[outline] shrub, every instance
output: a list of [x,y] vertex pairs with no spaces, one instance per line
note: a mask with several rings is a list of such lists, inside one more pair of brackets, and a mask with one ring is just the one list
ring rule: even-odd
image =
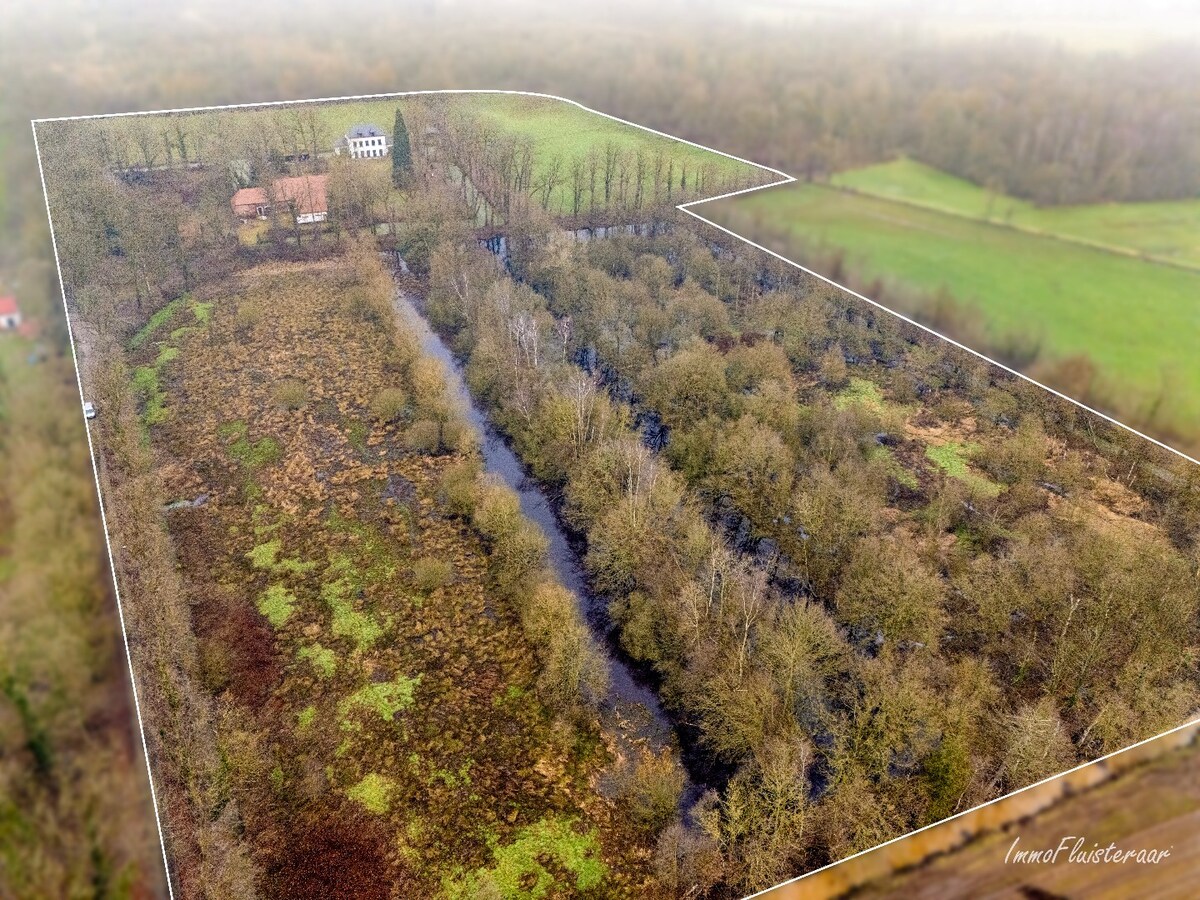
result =
[[437,453],[441,446],[441,428],[438,422],[425,419],[414,422],[410,427],[405,436],[406,446],[417,452],[431,455]]
[[426,417],[441,420],[447,418],[449,411],[449,403],[446,387],[446,370],[442,363],[433,357],[422,356],[412,364],[410,375],[414,402],[416,406]]
[[375,325],[380,325],[388,321],[392,314],[386,300],[381,300],[377,298],[369,291],[359,286],[355,286],[348,290],[345,300],[345,307],[350,317],[360,322]]
[[372,416],[384,425],[397,421],[406,410],[408,403],[408,397],[402,389],[393,387],[383,389],[377,393],[370,403],[370,411]]
[[441,431],[441,441],[444,448],[449,451],[459,453],[465,453],[472,452],[477,447],[475,431],[463,420],[453,419],[443,425]]
[[561,712],[572,713],[579,710],[581,703],[596,704],[607,694],[609,682],[608,664],[603,654],[595,644],[576,607],[574,596],[557,582],[544,581],[522,596],[522,622],[526,635],[537,650],[543,668],[538,681],[538,694],[548,706]]
[[247,337],[264,318],[263,310],[257,302],[249,300],[239,304],[235,318],[235,333],[242,338]]
[[849,380],[849,375],[843,350],[839,345],[833,345],[821,358],[819,366],[820,377],[829,388],[839,389],[845,386]]
[[496,585],[503,594],[524,586],[525,579],[536,573],[543,564],[547,545],[546,538],[538,528],[524,519],[521,513],[517,494],[502,484],[489,481],[480,490],[472,523],[489,544],[490,551],[489,568]]
[[274,404],[288,410],[298,409],[307,404],[309,398],[307,386],[295,379],[286,379],[276,384],[272,395]]
[[451,564],[447,561],[428,556],[417,559],[413,565],[413,574],[415,586],[424,593],[429,593],[449,583],[453,577],[453,570]]
[[685,776],[678,762],[667,753],[659,755],[646,754],[622,773],[620,791],[634,821],[653,832],[658,832],[674,819],[685,784]]
[[449,467],[445,470],[439,488],[439,498],[449,512],[453,515],[469,519],[475,509],[478,495],[477,481],[479,470],[477,460],[466,460]]
[[703,895],[720,880],[724,872],[724,864],[718,844],[704,831],[689,828],[677,821],[665,829],[659,836],[656,845],[654,864],[661,886],[668,896],[689,897]]
[[872,637],[878,629],[887,641],[905,641],[935,647],[946,619],[942,604],[944,588],[939,578],[925,567],[911,549],[899,541],[868,538],[859,542],[844,573],[835,600],[839,620]]
[[404,374],[408,373],[415,360],[419,358],[421,351],[420,343],[414,334],[410,330],[398,328],[393,335],[392,345],[388,351],[385,363],[387,369],[399,374]]

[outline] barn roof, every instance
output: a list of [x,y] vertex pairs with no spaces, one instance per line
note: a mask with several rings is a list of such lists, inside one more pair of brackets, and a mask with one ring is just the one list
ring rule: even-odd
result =
[[380,137],[384,136],[384,131],[374,124],[360,123],[352,126],[347,133],[348,137],[358,138],[369,137]]
[[11,315],[19,313],[19,308],[14,297],[8,296],[0,296],[0,315]]
[[240,189],[233,195],[231,202],[235,208],[246,206],[254,206],[269,203],[265,190],[260,187],[249,187]]
[[304,175],[302,176],[278,178],[273,184],[274,194],[278,201],[293,204],[298,215],[327,213],[326,187],[327,183],[327,175]]

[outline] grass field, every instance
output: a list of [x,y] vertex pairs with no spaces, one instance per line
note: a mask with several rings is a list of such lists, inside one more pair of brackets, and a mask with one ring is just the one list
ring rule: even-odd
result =
[[1043,351],[1052,358],[1087,353],[1105,377],[1144,399],[1167,389],[1170,422],[1192,434],[1200,409],[1200,368],[1195,357],[1200,331],[1200,273],[1040,237],[919,207],[817,185],[789,185],[709,207],[709,214],[748,235],[785,233],[801,248],[821,245],[846,249],[848,268],[864,280],[882,279],[884,283],[934,292],[944,287],[956,298],[982,311],[987,331],[997,339],[1017,333],[1041,338]]
[[[571,161],[586,156],[591,149],[602,154],[606,146],[611,145],[626,153],[634,153],[640,148],[651,157],[661,151],[665,159],[673,160],[676,180],[686,165],[693,181],[697,171],[708,169],[711,187],[721,186],[705,193],[715,194],[773,180],[776,176],[765,170],[671,138],[661,137],[644,130],[584,110],[570,103],[528,96],[475,94],[453,97],[453,107],[503,132],[532,140],[536,151],[539,170],[557,157],[563,160],[564,181]],[[550,210],[570,211],[570,188],[564,184],[553,192]],[[653,175],[648,172],[644,181],[649,185]]]
[[863,193],[913,203],[966,216],[993,221],[1189,265],[1200,267],[1200,200],[1139,203],[1109,203],[1077,206],[1043,207],[984,188],[910,159],[903,159],[840,173],[833,178],[831,183]]

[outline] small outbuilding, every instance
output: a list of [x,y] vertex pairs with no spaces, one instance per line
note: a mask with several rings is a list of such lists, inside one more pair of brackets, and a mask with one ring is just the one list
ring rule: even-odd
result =
[[265,190],[259,187],[249,187],[238,190],[232,197],[231,204],[234,215],[241,219],[246,220],[254,218],[265,219],[269,216],[271,205]]
[[353,125],[335,144],[334,151],[337,155],[345,152],[353,159],[361,158],[384,157],[388,155],[391,143],[385,132],[378,126],[366,123]]
[[0,331],[15,331],[20,329],[22,322],[21,312],[15,298],[3,295],[0,299]]

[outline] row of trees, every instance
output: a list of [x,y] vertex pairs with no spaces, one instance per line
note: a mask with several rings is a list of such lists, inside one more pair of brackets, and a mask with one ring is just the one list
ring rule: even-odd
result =
[[696,197],[716,194],[746,186],[730,178],[711,162],[698,164],[685,153],[675,152],[664,139],[646,140],[629,149],[613,140],[570,154],[546,154],[532,138],[512,134],[440,101],[427,101],[440,133],[446,136],[442,144],[449,160],[465,177],[461,179],[462,200],[489,224],[526,217],[532,205],[552,214],[577,217],[601,214],[611,220],[632,215],[647,215]]

